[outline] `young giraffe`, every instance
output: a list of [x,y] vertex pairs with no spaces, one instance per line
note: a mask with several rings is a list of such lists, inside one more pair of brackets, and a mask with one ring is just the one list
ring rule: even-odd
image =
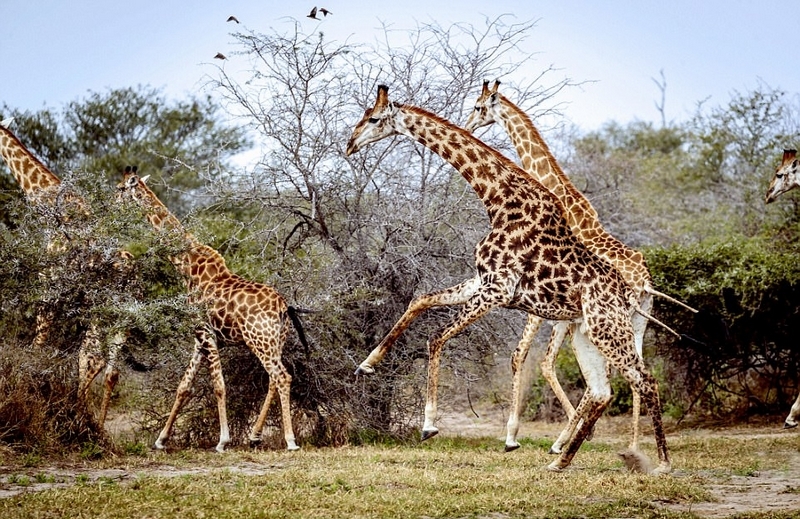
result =
[[[61,180],[30,152],[8,128],[12,119],[0,121],[0,153],[23,191],[29,204],[34,207],[40,205],[55,209],[62,219],[66,212],[59,204],[58,199],[62,191]],[[93,380],[105,367],[104,382],[104,394],[101,403],[98,424],[103,428],[114,387],[118,381],[119,373],[116,367],[116,360],[125,340],[125,334],[117,332],[109,339],[108,360],[103,357],[97,323],[91,322],[79,349],[79,374],[78,397],[81,402],[86,402],[89,388]],[[40,311],[37,315],[36,332],[32,346],[36,348],[43,346],[47,338],[53,316]],[[73,194],[68,194],[65,201],[66,205],[88,215],[88,208],[85,201]],[[53,240],[47,247],[52,250],[60,245]],[[124,253],[120,253],[123,263],[127,258]]]
[[441,350],[446,341],[496,307],[516,308],[546,319],[561,321],[583,320],[573,340],[576,356],[589,386],[569,423],[570,439],[559,456],[548,468],[556,471],[566,468],[612,398],[606,359],[639,391],[651,415],[660,463],[657,472],[668,472],[671,468],[661,417],[661,408],[656,381],[635,351],[630,315],[635,306],[635,295],[616,270],[592,254],[571,232],[564,218],[562,206],[547,190],[511,161],[461,128],[418,107],[395,104],[388,100],[388,87],[381,85],[374,105],[356,125],[347,147],[348,156],[369,144],[398,133],[415,139],[453,165],[471,185],[488,211],[491,232],[476,245],[476,276],[453,287],[417,297],[387,335],[360,365],[356,373],[371,373],[400,335],[421,312],[434,306],[463,305],[456,317],[428,341],[429,359],[427,396],[422,436],[423,441],[439,432],[434,425],[437,408],[438,373]]
[[[496,122],[504,126],[521,160],[522,168],[552,193],[563,205],[568,225],[577,237],[590,251],[616,268],[637,296],[640,308],[645,312],[650,312],[654,294],[696,311],[653,288],[650,275],[643,255],[622,243],[604,229],[592,204],[575,187],[560,167],[528,115],[498,92],[499,80],[489,89],[489,81],[484,81],[482,90],[464,126],[467,131],[473,132],[479,128]],[[520,447],[516,439],[522,406],[521,369],[529,350],[532,340],[542,321],[530,315],[523,337],[512,357],[512,403],[507,428],[506,451]],[[555,376],[555,362],[558,351],[566,335],[571,334],[576,325],[562,322],[555,325],[545,354],[541,363],[542,373],[570,418],[575,410]],[[636,351],[642,357],[643,341],[648,319],[637,311],[632,317]],[[640,404],[639,395],[634,390],[633,397],[631,449],[638,449]],[[561,435],[550,450],[557,453],[566,439]]]
[[[767,191],[765,198],[765,203],[768,204],[776,200],[778,196],[795,188],[800,186],[800,162],[796,157],[797,151],[793,149],[788,149],[784,151],[781,165],[777,169]],[[800,420],[800,395],[798,395],[784,423],[784,428],[790,428],[797,427]]]
[[282,349],[287,337],[289,319],[294,325],[302,344],[307,347],[306,339],[295,309],[287,305],[283,297],[272,287],[245,279],[233,273],[227,268],[224,258],[214,249],[199,242],[164,205],[136,173],[136,168],[126,167],[122,182],[118,186],[120,197],[134,199],[143,206],[149,221],[156,230],[171,229],[183,233],[188,247],[186,252],[169,259],[184,277],[192,300],[207,307],[207,322],[196,329],[194,350],[189,365],[178,386],[176,398],[169,417],[155,444],[156,449],[163,449],[179,412],[190,396],[191,386],[203,356],[207,359],[216,397],[220,426],[220,438],[216,450],[221,453],[230,439],[227,421],[225,385],[216,342],[245,343],[258,358],[269,375],[269,385],[266,397],[250,435],[250,442],[259,442],[267,415],[276,393],[280,399],[284,437],[289,451],[298,450],[291,422],[290,395],[291,376],[281,361]]

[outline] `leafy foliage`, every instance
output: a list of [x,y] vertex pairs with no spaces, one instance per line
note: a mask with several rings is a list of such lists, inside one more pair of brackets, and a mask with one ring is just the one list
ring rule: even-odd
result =
[[674,306],[662,305],[658,313],[665,321],[675,323],[684,337],[680,342],[666,335],[659,337],[658,354],[668,359],[673,399],[684,401],[684,411],[696,410],[718,416],[781,412],[786,409],[799,389],[797,377],[800,359],[795,343],[800,327],[798,312],[800,305],[800,267],[796,262],[798,250],[779,250],[762,239],[738,237],[727,240],[649,250],[647,255],[656,285],[701,311],[696,315]]

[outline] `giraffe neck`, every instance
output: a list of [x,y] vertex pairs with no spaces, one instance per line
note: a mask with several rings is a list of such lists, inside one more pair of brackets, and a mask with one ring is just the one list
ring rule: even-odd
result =
[[[516,198],[519,205],[534,203],[544,195],[557,205],[555,200],[544,188],[507,158],[475,137],[469,132],[421,108],[407,105],[398,105],[403,120],[401,132],[416,140],[440,156],[458,170],[470,184],[483,203],[492,221],[498,216],[499,207],[505,206],[510,198]],[[518,207],[518,218],[522,218],[522,207]]]
[[500,95],[501,105],[501,116],[503,124],[519,156],[523,169],[530,174],[561,200],[566,210],[576,215],[585,214],[593,220],[598,220],[597,213],[591,204],[574,186],[560,167],[528,115],[511,102],[505,96]]
[[190,291],[199,290],[202,299],[210,296],[213,289],[217,287],[221,279],[231,275],[222,256],[215,249],[202,243],[192,234],[186,230],[182,223],[178,220],[146,185],[140,182],[139,187],[146,197],[147,217],[152,226],[157,230],[173,230],[182,234],[187,244],[186,252],[171,256],[170,260],[176,268],[185,278]]
[[511,102],[504,96],[500,95],[502,122],[520,158],[524,170],[537,180],[559,199],[564,209],[568,225],[579,240],[592,252],[617,268],[629,285],[640,290],[650,283],[650,276],[642,254],[626,245],[607,232],[604,228],[595,209],[589,201],[572,183],[560,167],[528,115]]
[[62,181],[54,174],[25,147],[13,133],[2,125],[0,125],[0,153],[17,181],[29,199],[38,195],[42,191],[53,186],[58,186]]

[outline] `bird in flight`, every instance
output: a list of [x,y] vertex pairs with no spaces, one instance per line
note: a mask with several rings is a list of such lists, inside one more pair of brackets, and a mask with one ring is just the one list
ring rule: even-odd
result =
[[227,22],[231,22],[232,21],[238,23],[236,24],[240,23],[239,21],[235,16],[231,15],[227,20]]
[[218,59],[223,60],[227,59],[225,55],[221,53],[218,52],[214,57],[214,59]]
[[[319,19],[316,15],[318,11],[318,7],[313,7],[309,14],[306,16],[313,19]],[[320,7],[322,8],[319,8],[319,12],[326,16],[333,13],[325,8]]]

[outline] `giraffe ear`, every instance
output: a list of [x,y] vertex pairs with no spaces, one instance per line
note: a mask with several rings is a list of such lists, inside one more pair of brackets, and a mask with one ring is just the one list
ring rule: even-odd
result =
[[4,120],[0,121],[0,125],[7,129],[9,128],[11,124],[14,121],[14,117],[11,117]]
[[143,177],[140,177],[140,180],[144,185],[149,178],[150,176],[149,174]]

